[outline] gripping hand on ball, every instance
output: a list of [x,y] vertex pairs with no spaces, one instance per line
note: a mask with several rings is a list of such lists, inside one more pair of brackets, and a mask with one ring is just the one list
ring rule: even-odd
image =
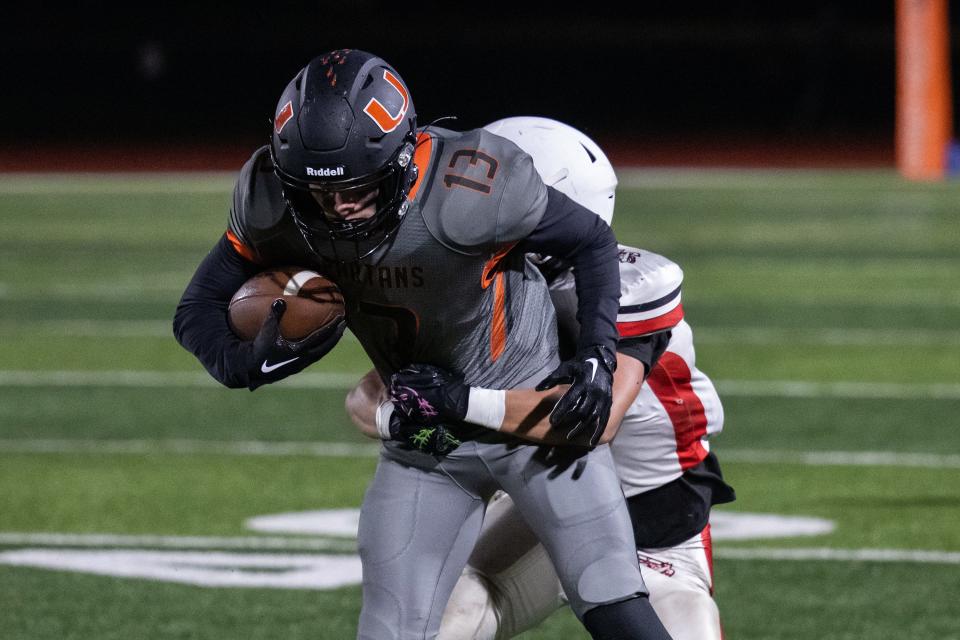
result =
[[345,321],[343,317],[301,339],[291,340],[284,338],[280,331],[280,321],[286,310],[286,304],[283,299],[279,298],[272,304],[269,312],[252,344],[253,365],[250,371],[248,387],[253,390],[264,384],[275,382],[302,370],[328,353],[339,340],[345,330]]
[[536,390],[543,391],[559,384],[570,383],[570,387],[556,404],[550,415],[551,426],[566,432],[568,441],[582,432],[590,433],[589,446],[595,446],[605,429],[610,413],[612,402],[613,373],[616,368],[616,357],[607,347],[595,345],[581,350],[572,358],[561,363],[555,371],[537,385]]

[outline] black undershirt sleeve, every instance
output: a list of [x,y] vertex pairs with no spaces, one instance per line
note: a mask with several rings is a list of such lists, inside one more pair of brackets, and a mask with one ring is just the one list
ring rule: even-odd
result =
[[252,360],[252,343],[242,341],[230,329],[227,320],[227,307],[231,298],[241,285],[261,268],[240,256],[232,247],[226,237],[222,237],[200,264],[188,285],[177,307],[173,322],[174,335],[181,345],[196,356],[211,375],[218,381],[228,387],[239,388],[248,386]]
[[620,280],[617,242],[612,230],[599,216],[578,204],[552,187],[548,187],[548,201],[544,215],[532,233],[520,243],[519,249],[525,253],[535,253],[552,256],[570,263],[574,269],[578,302],[577,318],[580,325],[578,344],[582,347],[593,345],[603,345],[613,353],[618,339],[616,324],[620,293]]
[[645,364],[645,376],[648,376],[668,346],[671,335],[671,331],[662,331],[653,334],[637,337],[625,338],[618,341],[616,351],[632,357]]

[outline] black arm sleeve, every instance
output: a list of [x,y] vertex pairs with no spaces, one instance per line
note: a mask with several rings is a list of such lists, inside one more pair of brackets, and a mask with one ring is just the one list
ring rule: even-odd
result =
[[583,207],[552,187],[548,187],[548,201],[544,215],[532,233],[519,245],[522,251],[547,255],[567,261],[573,265],[578,299],[577,319],[580,325],[579,346],[584,347],[591,345],[603,345],[613,353],[618,339],[616,324],[620,293],[620,279],[617,242],[612,230],[600,217]]
[[671,335],[671,331],[662,331],[657,333],[636,337],[621,339],[617,345],[617,351],[637,359],[645,365],[645,377],[648,376],[668,346]]
[[233,388],[247,387],[249,382],[249,372],[253,366],[252,343],[240,340],[229,327],[227,320],[227,306],[232,296],[248,278],[261,269],[257,265],[241,258],[224,235],[200,264],[187,287],[177,307],[173,322],[174,335],[181,345],[196,356],[211,375],[223,385]]

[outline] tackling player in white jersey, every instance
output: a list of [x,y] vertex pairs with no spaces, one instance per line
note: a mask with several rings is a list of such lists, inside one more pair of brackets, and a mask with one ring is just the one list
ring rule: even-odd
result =
[[[601,442],[609,441],[632,519],[642,574],[649,588],[651,603],[674,640],[712,640],[721,638],[719,613],[712,597],[713,583],[709,512],[712,505],[734,500],[733,490],[724,483],[715,456],[709,453],[708,438],[723,429],[723,408],[711,380],[696,368],[691,328],[684,320],[681,299],[682,269],[664,256],[620,245],[621,300],[617,323],[620,338],[612,415]],[[480,539],[448,603],[439,635],[440,640],[507,639],[535,626],[566,602],[549,557],[507,495],[501,493],[490,502]],[[603,151],[584,134],[562,123],[542,118],[519,117],[491,123],[486,129],[515,143],[531,156],[544,181],[611,223],[617,179]],[[514,389],[500,396],[476,387],[457,395],[457,381],[444,381],[442,391],[460,397],[461,412],[480,417],[485,426],[547,444],[569,444],[564,434],[551,433],[547,414],[557,395]],[[577,336],[575,283],[568,266],[548,258],[539,261],[548,280],[562,336]],[[367,379],[348,399],[348,409],[359,425],[369,421],[369,413],[359,408],[376,396],[379,380]],[[415,373],[395,375],[393,387],[416,388],[424,370],[415,368]],[[417,401],[430,397],[429,389],[418,388]],[[442,409],[450,400],[432,403]]]

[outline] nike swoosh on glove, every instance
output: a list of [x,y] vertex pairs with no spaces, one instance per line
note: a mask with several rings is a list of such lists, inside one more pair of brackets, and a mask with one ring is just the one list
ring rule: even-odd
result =
[[302,370],[328,353],[340,339],[345,329],[346,323],[342,316],[332,323],[299,340],[289,340],[280,334],[280,321],[286,310],[286,303],[280,297],[272,303],[269,313],[253,341],[252,352],[253,365],[249,373],[248,387],[251,391],[263,385],[278,381]]
[[560,384],[571,384],[549,415],[552,427],[566,432],[568,441],[584,431],[590,434],[589,446],[595,446],[605,429],[610,413],[612,402],[613,373],[616,368],[616,355],[603,345],[594,345],[580,350],[574,357],[561,363],[551,374],[537,385],[536,390],[542,391]]

